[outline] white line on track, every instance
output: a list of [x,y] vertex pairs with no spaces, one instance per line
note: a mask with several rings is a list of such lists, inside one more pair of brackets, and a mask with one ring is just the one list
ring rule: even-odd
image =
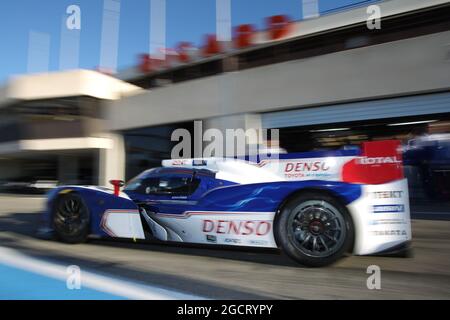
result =
[[[133,300],[198,300],[203,298],[198,296],[186,294],[180,292],[169,290],[147,285],[142,285],[135,283],[105,276],[82,270],[81,279],[82,287],[86,287],[98,291]],[[60,280],[66,282],[68,276],[67,271],[67,266],[52,263],[29,257],[9,248],[0,247],[0,263],[16,268],[24,270],[33,273],[42,275],[49,278]]]

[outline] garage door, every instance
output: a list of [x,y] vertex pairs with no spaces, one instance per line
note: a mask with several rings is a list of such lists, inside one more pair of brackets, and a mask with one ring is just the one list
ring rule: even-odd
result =
[[335,105],[321,107],[307,108],[285,111],[266,113],[262,115],[262,124],[264,129],[301,126],[358,121],[374,119],[392,118],[421,115],[444,113],[450,112],[450,91],[443,93],[405,97],[370,101]]

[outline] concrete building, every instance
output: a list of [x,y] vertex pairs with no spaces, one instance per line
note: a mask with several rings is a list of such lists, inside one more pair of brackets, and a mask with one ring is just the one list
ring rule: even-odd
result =
[[[381,30],[369,31],[366,26],[367,13],[365,7],[346,12],[296,23],[296,28],[303,31],[286,40],[259,45],[246,50],[219,55],[190,64],[149,74],[127,72],[126,80],[149,89],[141,94],[113,102],[109,116],[109,128],[113,131],[195,120],[225,117],[229,119],[230,115],[243,116],[247,114],[259,114],[263,119],[263,126],[271,126],[270,122],[280,117],[280,111],[334,105],[338,104],[449,91],[450,83],[450,40],[449,23],[445,15],[449,10],[449,1],[392,0],[379,3],[383,13]],[[238,60],[234,69],[230,71],[223,67],[232,58]],[[389,118],[404,115],[400,113],[384,115],[381,109],[378,116]],[[203,63],[211,68],[202,74],[199,70]],[[189,72],[198,71],[194,77],[180,76]],[[217,68],[210,76],[213,61]],[[298,125],[318,123],[304,121]],[[165,79],[163,86],[154,85]],[[324,119],[319,122],[329,122],[334,119]],[[421,112],[410,111],[411,115]],[[342,120],[353,120],[346,117]]]
[[125,96],[139,92],[140,88],[112,77],[94,71],[78,70],[66,72],[21,76],[11,79],[0,91],[0,180],[12,181],[32,179],[41,180],[53,180],[62,183],[78,183],[107,185],[108,179],[117,177],[124,169],[124,153],[122,137],[106,129],[105,118],[108,111],[107,101],[117,100]]
[[[120,77],[146,89],[140,94],[111,102],[107,121],[109,130],[123,134],[127,152],[127,179],[149,166],[157,166],[160,159],[170,157],[170,135],[174,128],[193,130],[192,121],[203,120],[203,128],[216,128],[223,130],[233,128],[280,129],[280,146],[290,152],[320,149],[340,148],[346,145],[357,145],[363,141],[382,139],[401,139],[406,148],[420,137],[450,132],[450,8],[449,1],[391,0],[377,3],[381,10],[381,29],[370,30],[367,26],[367,8],[363,7],[294,23],[294,32],[283,40],[268,42],[259,41],[252,47],[226,52],[167,69],[144,73],[137,68],[126,70]],[[433,169],[417,166],[408,168],[412,193],[419,198],[426,198],[423,192],[440,193],[440,184],[450,181],[450,161],[449,164]],[[426,171],[434,171],[432,179]],[[265,36],[259,31],[257,39]]]

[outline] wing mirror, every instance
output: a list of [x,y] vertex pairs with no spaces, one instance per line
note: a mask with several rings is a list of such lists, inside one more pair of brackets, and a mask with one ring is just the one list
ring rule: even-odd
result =
[[125,182],[121,180],[112,180],[111,179],[110,184],[114,186],[114,194],[115,196],[119,196],[120,192],[120,190],[125,184]]

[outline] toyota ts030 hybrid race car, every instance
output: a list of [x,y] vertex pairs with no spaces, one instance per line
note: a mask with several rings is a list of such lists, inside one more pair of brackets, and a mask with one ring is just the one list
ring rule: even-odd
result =
[[322,266],[330,264],[345,254],[366,255],[391,252],[405,249],[411,239],[411,232],[407,183],[403,175],[399,141],[367,142],[359,149],[293,154],[280,154],[278,159],[262,158],[255,162],[244,159],[200,159],[163,161],[163,167],[145,171],[124,186],[123,181],[112,181],[115,190],[90,186],[74,186],[60,187],[49,192],[47,208],[43,218],[45,226],[42,231],[68,243],[82,243],[90,237],[142,239],[189,243],[274,248],[279,248],[301,264],[309,266]]

